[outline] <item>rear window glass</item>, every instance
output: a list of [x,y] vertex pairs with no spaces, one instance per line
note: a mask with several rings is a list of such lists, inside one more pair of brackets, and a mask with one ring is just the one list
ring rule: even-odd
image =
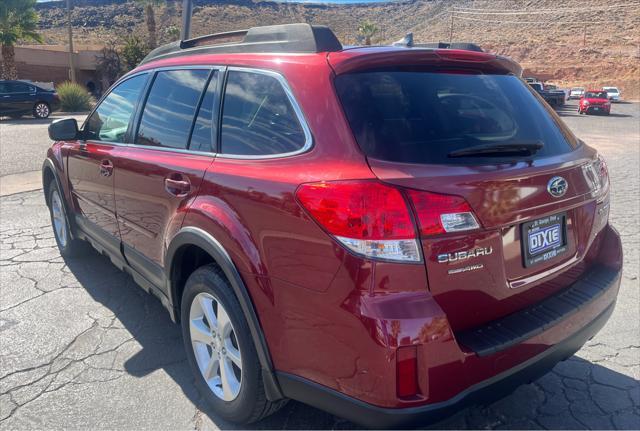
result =
[[587,92],[585,95],[586,98],[594,98],[607,99],[608,95],[607,96],[607,92]]
[[223,106],[223,110],[221,130],[221,153],[231,155],[239,155],[258,156],[284,154],[302,149],[306,141],[306,136],[295,112],[291,102],[282,85],[274,76],[258,73],[232,70],[228,74]]
[[383,160],[412,163],[446,164],[487,162],[475,157],[449,157],[451,152],[479,145],[504,145],[540,142],[544,145],[533,157],[545,157],[569,152],[577,145],[576,140],[553,111],[547,108],[519,78],[511,75],[489,75],[403,71],[377,71],[338,76],[335,83],[337,91],[358,144],[368,156]]

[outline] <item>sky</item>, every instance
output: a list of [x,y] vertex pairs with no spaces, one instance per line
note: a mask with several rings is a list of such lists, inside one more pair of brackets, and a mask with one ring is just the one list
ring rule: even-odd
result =
[[[371,3],[388,2],[394,0],[271,0],[281,2],[302,3],[332,3],[336,4],[363,3]],[[37,0],[38,3],[41,3],[51,1],[63,1],[61,0]]]

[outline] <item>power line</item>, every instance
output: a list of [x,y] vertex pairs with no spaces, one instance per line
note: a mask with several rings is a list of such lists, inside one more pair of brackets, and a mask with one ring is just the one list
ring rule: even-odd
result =
[[491,15],[502,14],[508,15],[531,14],[562,13],[571,13],[575,12],[580,13],[589,13],[595,10],[608,10],[617,9],[640,8],[640,3],[624,4],[602,6],[596,6],[580,8],[567,8],[545,9],[520,10],[508,9],[491,9],[487,8],[483,9],[475,8],[466,8],[455,6],[451,9],[457,13],[474,14],[487,14]]
[[472,21],[490,23],[494,23],[529,24],[593,24],[616,23],[620,23],[620,20],[610,20],[588,21],[578,20],[570,21],[549,21],[551,20],[543,21],[532,21],[510,20],[504,20],[498,19],[494,20],[490,20],[482,18],[476,18],[457,16],[454,11],[454,17],[458,20]]

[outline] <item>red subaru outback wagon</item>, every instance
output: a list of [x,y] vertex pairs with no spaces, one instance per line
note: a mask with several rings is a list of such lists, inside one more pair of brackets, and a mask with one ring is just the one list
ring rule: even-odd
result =
[[292,398],[370,427],[391,427],[437,420],[467,404],[491,401],[540,376],[574,353],[603,326],[614,309],[623,260],[619,236],[609,223],[609,182],[606,164],[596,151],[575,137],[552,110],[520,79],[521,68],[510,60],[465,44],[466,50],[427,45],[344,48],[327,27],[293,24],[201,37],[160,47],[110,89],[80,128],[71,118],[50,125],[51,146],[43,167],[44,186],[58,245],[64,257],[76,253],[79,240],[86,240],[160,300],[182,326],[186,351],[198,388],[219,417],[241,423],[255,421],[273,412]]

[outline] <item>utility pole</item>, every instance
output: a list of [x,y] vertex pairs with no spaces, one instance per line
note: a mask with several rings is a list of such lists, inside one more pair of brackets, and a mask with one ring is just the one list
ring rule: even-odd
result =
[[453,42],[452,41],[453,32],[454,18],[453,11],[450,11],[450,32],[449,43]]
[[181,36],[181,40],[185,40],[190,38],[191,30],[192,6],[192,0],[183,0],[182,9],[182,23]]
[[66,2],[67,4],[68,32],[69,56],[68,54],[69,60],[70,76],[71,82],[76,82],[76,76],[73,57],[74,53],[73,43],[72,24],[72,18],[71,14],[72,10],[71,4],[71,0],[67,0]]

